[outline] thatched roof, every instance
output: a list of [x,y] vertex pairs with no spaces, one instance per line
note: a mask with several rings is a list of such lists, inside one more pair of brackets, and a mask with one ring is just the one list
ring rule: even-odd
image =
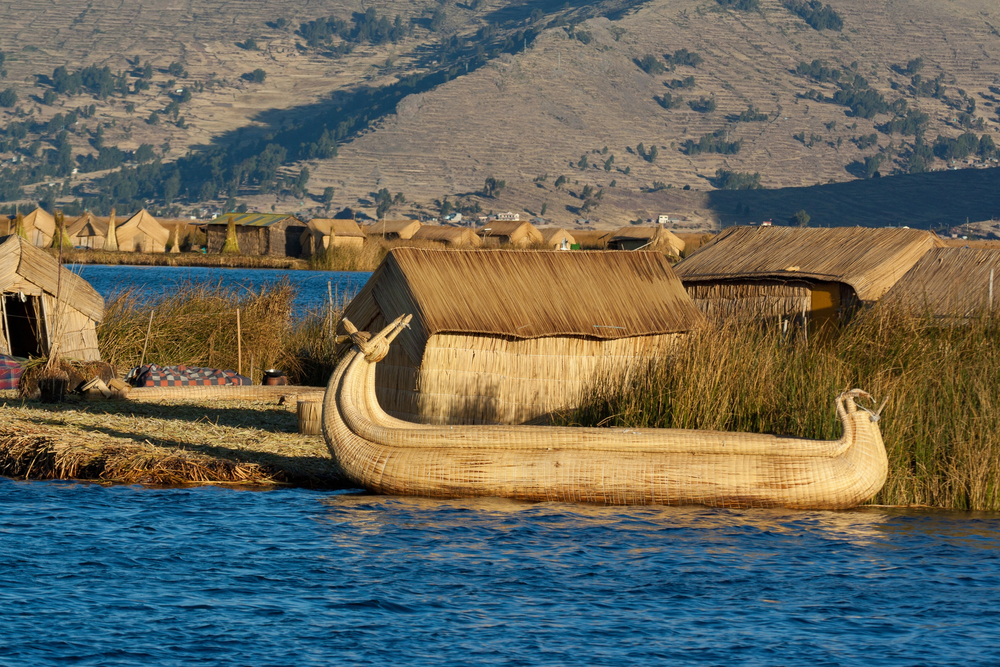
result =
[[418,240],[438,242],[454,247],[478,247],[482,245],[482,241],[470,227],[456,227],[433,225],[424,225],[410,238]]
[[117,227],[117,242],[120,247],[125,247],[137,234],[143,233],[165,247],[170,237],[170,231],[165,227],[144,208]]
[[234,213],[221,215],[214,219],[205,223],[209,225],[227,225],[231,217],[236,226],[268,227],[286,221],[295,226],[305,226],[303,222],[294,216],[289,214],[279,214],[249,213]]
[[901,306],[919,312],[928,312],[941,317],[965,317],[989,306],[991,270],[993,274],[993,309],[1000,303],[1000,250],[990,249],[956,248],[934,248],[924,255],[883,297],[884,303]]
[[557,247],[561,245],[564,238],[568,246],[576,243],[575,237],[571,233],[564,229],[556,227],[543,227],[538,229],[542,236],[543,242],[546,246]]
[[392,235],[404,240],[410,239],[416,231],[420,229],[421,223],[416,220],[384,220],[372,224],[366,227],[364,231],[369,235]]
[[399,337],[410,358],[419,364],[426,341],[435,333],[456,333],[498,335],[524,339],[564,336],[609,339],[690,331],[703,321],[662,253],[576,252],[499,250],[433,250],[413,248],[394,248],[348,307],[344,315],[363,329],[380,315],[389,320],[403,313],[416,314],[410,329]]
[[[27,294],[39,294],[43,292],[55,297],[60,288],[59,283],[59,264],[55,258],[16,235],[8,235],[0,239],[0,292],[19,292]],[[96,322],[102,321],[104,316],[104,301],[100,294],[85,280],[68,269],[63,269],[62,274],[61,294],[64,299],[68,299],[71,306]]]
[[944,245],[937,236],[927,231],[904,229],[757,227],[730,227],[676,266],[677,273],[685,283],[696,282],[735,281],[753,279],[806,279],[849,284],[862,301],[875,301],[884,294],[931,248]]
[[358,237],[363,239],[365,235],[359,225],[352,219],[313,218],[307,225],[311,232],[323,235],[330,235],[331,233],[338,237]]
[[542,235],[534,225],[527,221],[507,221],[493,220],[478,230],[478,234],[486,238],[496,238],[514,244],[524,245],[542,243]]
[[38,207],[30,213],[24,216],[23,222],[25,230],[37,229],[43,232],[47,237],[51,238],[55,233],[56,224],[53,216],[42,208]]
[[67,226],[66,232],[69,237],[97,236],[102,238],[106,237],[109,224],[109,218],[99,218],[88,211],[75,220]]
[[644,249],[671,253],[679,256],[686,246],[684,241],[661,225],[651,226],[629,226],[623,227],[608,238],[609,247],[630,241],[645,244]]

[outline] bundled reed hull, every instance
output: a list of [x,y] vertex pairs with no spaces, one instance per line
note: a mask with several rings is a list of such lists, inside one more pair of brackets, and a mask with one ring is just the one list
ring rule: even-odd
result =
[[[725,507],[783,507],[803,509],[839,509],[853,507],[873,497],[883,485],[887,472],[887,459],[879,428],[869,413],[857,409],[853,399],[864,392],[849,391],[836,399],[844,434],[838,441],[819,441],[754,434],[668,429],[622,429],[510,426],[434,426],[409,423],[391,417],[380,408],[375,393],[375,367],[386,351],[373,351],[379,336],[368,341],[360,337],[335,370],[324,397],[323,432],[332,455],[352,482],[376,493],[438,497],[490,496],[539,501],[575,501],[617,505],[640,504],[680,505],[697,504]],[[392,340],[392,325],[379,335]]]

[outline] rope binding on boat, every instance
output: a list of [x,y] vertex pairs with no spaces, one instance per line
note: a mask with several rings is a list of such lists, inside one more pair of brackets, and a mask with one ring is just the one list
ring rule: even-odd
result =
[[346,317],[342,321],[343,327],[348,336],[338,336],[336,340],[338,344],[350,340],[364,356],[369,363],[377,363],[381,361],[387,356],[390,343],[404,328],[408,328],[413,315],[404,315],[397,318],[375,336],[368,332],[360,331]]

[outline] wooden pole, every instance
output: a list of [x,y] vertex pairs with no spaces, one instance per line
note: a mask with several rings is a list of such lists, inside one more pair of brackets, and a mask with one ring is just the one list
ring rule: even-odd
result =
[[155,311],[155,309],[151,311],[148,326],[140,362],[140,367],[144,365],[144,361],[147,349],[148,343],[151,333],[151,327]]
[[7,315],[5,298],[0,297],[0,307],[2,309],[5,344],[3,354],[12,355],[12,342],[10,339],[10,333]]
[[238,357],[238,371],[241,376],[242,374],[242,358],[241,335],[241,328],[240,309],[236,309],[237,329]]

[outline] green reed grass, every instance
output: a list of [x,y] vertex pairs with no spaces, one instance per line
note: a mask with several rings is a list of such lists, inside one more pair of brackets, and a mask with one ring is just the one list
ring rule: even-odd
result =
[[[142,266],[194,266],[240,268],[303,269],[308,268],[308,263],[301,259],[278,257],[207,254],[196,252],[168,253],[149,253],[117,251],[73,249],[63,252],[63,264],[137,265]],[[54,256],[58,254],[58,249],[48,250]]]
[[126,290],[107,302],[105,318],[97,331],[102,359],[120,370],[137,366],[141,360],[151,311],[154,315],[145,358],[146,363],[238,369],[237,322],[236,310],[240,309],[243,371],[246,376],[253,372],[254,381],[260,383],[263,369],[278,368],[286,372],[293,382],[318,385],[326,383],[333,368],[335,350],[329,328],[339,322],[343,304],[293,317],[292,306],[296,291],[288,282],[281,282],[258,289],[209,283],[189,283],[180,285],[172,292],[153,299],[146,298],[136,289]]
[[917,505],[983,510],[1000,510],[1000,317],[977,317],[961,322],[942,322],[930,317],[912,317],[880,308],[857,317],[849,326],[806,338],[800,331],[786,336],[775,327],[751,326],[734,322],[718,324],[690,336],[671,356],[617,377],[603,376],[590,387],[578,409],[564,418],[568,424],[697,429],[776,433],[811,438],[833,439],[841,435],[832,399],[845,388],[860,387],[879,399],[890,397],[880,423],[890,462],[888,482],[872,502],[880,504]]

